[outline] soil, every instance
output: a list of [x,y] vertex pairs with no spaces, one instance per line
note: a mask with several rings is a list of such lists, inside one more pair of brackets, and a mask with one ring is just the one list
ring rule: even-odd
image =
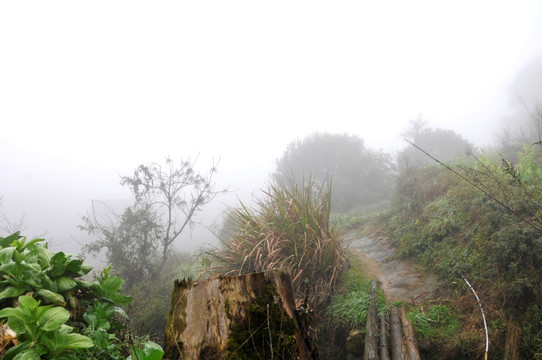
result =
[[346,243],[351,253],[359,258],[362,266],[362,270],[368,277],[378,279],[381,283],[381,287],[389,301],[402,301],[410,303],[416,303],[426,300],[436,298],[439,287],[439,283],[436,277],[430,274],[422,273],[416,269],[416,265],[406,260],[395,258],[395,249],[385,237],[379,237],[373,238],[350,235],[347,239]]

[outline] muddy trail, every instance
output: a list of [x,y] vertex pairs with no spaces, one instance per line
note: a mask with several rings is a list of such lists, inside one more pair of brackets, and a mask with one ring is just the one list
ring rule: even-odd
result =
[[346,240],[346,244],[348,248],[361,262],[362,270],[368,277],[378,279],[381,283],[381,287],[389,301],[403,301],[411,303],[415,303],[436,297],[439,287],[439,283],[436,277],[431,275],[423,274],[416,270],[415,265],[409,261],[398,259],[394,259],[395,250],[385,237],[379,237],[373,238],[350,235]]

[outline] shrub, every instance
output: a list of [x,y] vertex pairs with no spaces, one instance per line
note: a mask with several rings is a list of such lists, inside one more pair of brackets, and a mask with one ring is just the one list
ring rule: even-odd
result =
[[329,183],[319,185],[310,179],[303,182],[301,187],[291,180],[287,182],[278,180],[264,193],[265,197],[256,199],[256,208],[250,209],[241,203],[240,207],[229,212],[233,229],[230,240],[223,240],[223,248],[213,251],[208,254],[215,263],[214,272],[230,274],[239,274],[285,267],[291,270],[296,298],[303,298],[307,290],[305,282],[310,286],[311,296],[309,301],[314,309],[320,309],[335,289],[346,259],[333,223],[330,223],[331,197],[331,187]]
[[[87,359],[123,359],[130,354],[154,345],[148,342],[137,346],[125,335],[123,323],[118,317],[127,318],[126,312],[119,306],[131,303],[131,298],[120,293],[123,281],[120,277],[111,275],[110,269],[106,269],[92,282],[83,281],[80,277],[88,273],[92,268],[83,264],[82,260],[74,256],[60,252],[54,253],[49,250],[41,238],[28,241],[17,233],[4,238],[0,237],[0,319],[7,318],[7,326],[15,333],[18,343],[2,349],[4,359],[76,359],[82,356]],[[156,352],[148,350],[153,355],[152,359],[159,359]],[[1,324],[5,333],[5,324]]]

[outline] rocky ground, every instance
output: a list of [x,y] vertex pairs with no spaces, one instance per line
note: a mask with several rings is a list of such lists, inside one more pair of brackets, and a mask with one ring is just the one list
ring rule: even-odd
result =
[[359,258],[362,266],[362,270],[368,277],[378,279],[381,283],[381,287],[389,301],[403,301],[411,303],[419,302],[426,299],[430,299],[436,296],[439,288],[439,284],[436,277],[419,272],[413,263],[400,259],[394,259],[395,254],[395,250],[389,243],[385,237],[368,238],[351,235],[347,238],[346,243],[350,251]]

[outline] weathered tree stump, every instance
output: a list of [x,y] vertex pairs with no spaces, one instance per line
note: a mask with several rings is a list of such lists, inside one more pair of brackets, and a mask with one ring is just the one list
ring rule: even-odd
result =
[[316,359],[316,353],[307,336],[304,327],[296,310],[290,275],[287,270],[280,269],[237,276],[228,276],[195,282],[190,280],[176,281],[174,289],[165,334],[165,359],[279,359],[283,358]]

